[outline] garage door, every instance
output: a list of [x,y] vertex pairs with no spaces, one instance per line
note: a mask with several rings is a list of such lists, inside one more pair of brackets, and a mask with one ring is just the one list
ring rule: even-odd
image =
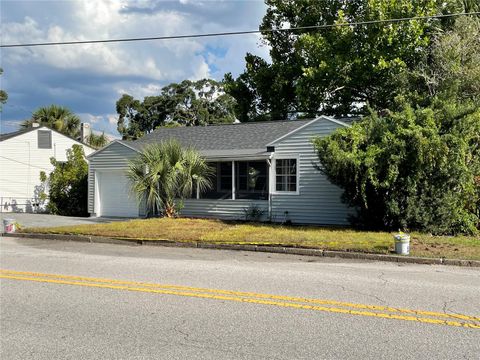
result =
[[100,216],[109,217],[138,217],[139,212],[136,200],[130,195],[128,182],[123,172],[101,172],[97,174],[97,182],[99,189],[98,193],[100,202]]

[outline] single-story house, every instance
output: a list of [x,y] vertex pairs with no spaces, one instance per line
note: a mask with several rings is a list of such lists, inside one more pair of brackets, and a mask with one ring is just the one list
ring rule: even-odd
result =
[[0,200],[2,212],[35,212],[41,210],[39,195],[43,190],[39,172],[44,171],[47,176],[53,171],[53,166],[50,162],[50,158],[54,157],[59,161],[66,161],[66,151],[76,144],[81,145],[86,155],[95,152],[93,148],[63,134],[44,126],[38,126],[0,135]]
[[135,158],[148,144],[157,143],[170,139],[175,139],[184,146],[191,146],[198,150],[215,169],[213,190],[203,193],[198,192],[184,201],[183,216],[228,219],[245,219],[245,212],[252,208],[263,214],[263,219],[278,222],[290,221],[299,224],[348,225],[348,215],[353,211],[341,202],[341,189],[331,184],[317,168],[318,160],[311,141],[314,136],[326,136],[339,127],[349,126],[346,122],[326,116],[321,116],[312,120],[298,120],[231,124],[193,127],[160,128],[135,141],[115,141],[88,156],[89,166],[89,187],[88,208],[91,216],[126,217],[142,217],[146,212],[130,193],[128,180],[125,175],[130,160]]

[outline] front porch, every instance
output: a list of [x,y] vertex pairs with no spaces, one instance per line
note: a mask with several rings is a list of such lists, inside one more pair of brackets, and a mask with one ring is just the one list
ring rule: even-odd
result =
[[209,165],[213,168],[212,189],[201,193],[197,188],[189,199],[184,200],[182,214],[193,217],[207,217],[231,220],[245,219],[251,211],[262,214],[258,220],[264,221],[269,220],[273,222],[275,218],[285,221],[286,210],[282,210],[282,214],[273,215],[273,196],[289,195],[286,197],[291,199],[290,195],[298,195],[299,174],[297,170],[299,158],[292,155],[274,156],[268,155],[264,157],[246,158],[240,160],[234,159],[217,159],[207,158]]
[[212,177],[212,188],[204,193],[198,191],[194,198],[199,199],[222,200],[268,200],[270,191],[270,160],[266,159],[259,160],[242,160],[222,161],[208,162],[213,169],[214,173]]

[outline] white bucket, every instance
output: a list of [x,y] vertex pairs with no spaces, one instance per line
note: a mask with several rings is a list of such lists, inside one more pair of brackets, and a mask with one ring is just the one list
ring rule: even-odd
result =
[[395,253],[402,255],[407,255],[409,254],[410,246],[410,235],[406,234],[396,234],[395,236],[394,234],[395,246]]
[[3,218],[3,233],[14,233],[16,229],[15,226],[15,219],[9,219],[5,218],[4,220]]

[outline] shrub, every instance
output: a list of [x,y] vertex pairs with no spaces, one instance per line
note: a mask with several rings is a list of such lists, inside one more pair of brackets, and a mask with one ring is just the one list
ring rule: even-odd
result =
[[466,233],[475,233],[479,225],[480,189],[478,179],[480,175],[480,110],[474,106],[437,103],[430,107],[414,109],[406,105],[397,112],[390,112],[381,117],[373,113],[351,127],[342,129],[327,137],[313,140],[321,165],[319,169],[335,184],[344,190],[343,201],[359,210],[356,217],[351,218],[354,224],[373,229],[405,229],[425,231],[437,234]]
[[[55,214],[69,216],[88,216],[87,202],[88,196],[88,166],[84,156],[84,152],[82,146],[73,144],[72,148],[67,150],[67,162],[61,162],[52,157],[50,160],[54,168],[53,172],[47,178],[43,172],[40,176],[42,181],[48,183],[49,201],[47,205],[47,209],[50,213]],[[44,194],[40,197],[45,198]]]

